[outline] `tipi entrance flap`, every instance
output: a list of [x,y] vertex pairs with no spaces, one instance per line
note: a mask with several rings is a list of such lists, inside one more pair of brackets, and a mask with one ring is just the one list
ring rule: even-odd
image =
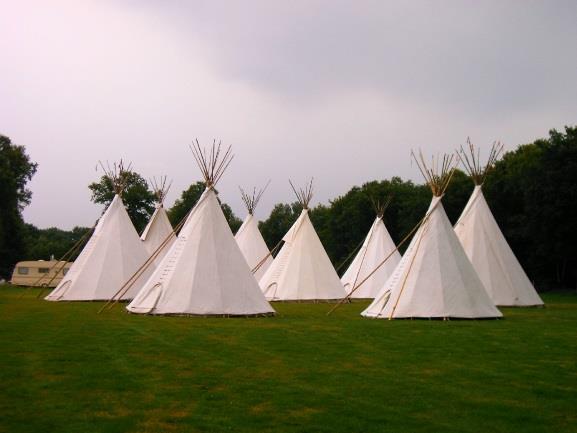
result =
[[61,299],[65,295],[71,284],[71,280],[67,279],[69,280],[62,281],[53,291],[50,295],[52,299],[50,300],[57,300]]
[[129,311],[133,312],[148,313],[152,313],[156,306],[162,294],[162,283],[157,283],[139,294],[141,300],[140,301],[138,306]]

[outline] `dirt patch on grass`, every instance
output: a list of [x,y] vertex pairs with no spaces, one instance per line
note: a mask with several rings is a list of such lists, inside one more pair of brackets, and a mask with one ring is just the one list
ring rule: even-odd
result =
[[274,409],[273,408],[270,402],[263,402],[253,406],[249,409],[252,414],[261,414],[265,413],[270,412]]
[[312,416],[324,412],[320,409],[311,407],[306,407],[304,408],[296,409],[289,411],[289,415],[292,417],[299,418],[307,418]]

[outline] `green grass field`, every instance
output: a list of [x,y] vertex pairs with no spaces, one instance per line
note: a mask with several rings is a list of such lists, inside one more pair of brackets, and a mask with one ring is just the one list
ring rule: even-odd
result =
[[51,303],[36,299],[36,289],[19,299],[22,289],[0,286],[0,432],[11,432],[270,432],[577,432],[577,294],[557,293],[545,295],[546,309],[503,309],[505,320],[471,321],[392,321],[363,319],[359,315],[366,303],[347,304],[327,318],[328,304],[273,304],[279,315],[273,318],[207,318],[151,317],[126,314],[121,306],[97,316],[101,303]]

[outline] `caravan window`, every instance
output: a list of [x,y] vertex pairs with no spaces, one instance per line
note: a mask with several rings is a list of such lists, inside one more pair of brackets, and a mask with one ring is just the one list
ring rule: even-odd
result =
[[44,274],[49,273],[49,268],[38,268],[38,272],[42,274]]
[[29,273],[29,268],[27,267],[18,267],[18,274],[21,275],[28,275]]

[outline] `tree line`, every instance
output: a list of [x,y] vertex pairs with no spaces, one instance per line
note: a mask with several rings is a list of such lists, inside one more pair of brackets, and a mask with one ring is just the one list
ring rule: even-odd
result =
[[[575,287],[577,280],[577,221],[575,217],[577,208],[577,127],[565,127],[565,131],[550,130],[548,138],[534,141],[504,154],[491,171],[483,187],[486,198],[500,227],[525,270],[538,289],[557,287]],[[343,273],[351,255],[364,239],[375,217],[372,201],[393,197],[383,217],[394,242],[399,243],[423,217],[431,200],[431,193],[428,186],[397,177],[384,180],[374,180],[353,188],[325,204],[320,204],[310,210],[310,217],[333,263]],[[10,185],[13,191],[10,212],[3,208],[0,214],[0,276],[9,276],[15,262],[24,259],[48,259],[52,253],[55,257],[61,256],[89,229],[80,227],[67,231],[54,228],[39,229],[22,221],[20,212],[30,201],[31,193],[24,187],[34,174],[37,165],[28,160],[23,147],[11,145],[9,139],[2,137],[0,143],[7,143],[22,154],[19,177]],[[137,230],[142,232],[154,208],[154,196],[146,182],[138,173],[130,172],[123,198],[128,212]],[[276,203],[267,219],[258,224],[269,249],[276,246],[301,212],[300,203]],[[473,182],[463,171],[457,169],[442,202],[451,222],[455,223],[463,209],[474,187]],[[204,182],[196,182],[186,189],[167,211],[174,226],[190,211],[204,190]],[[99,181],[89,185],[93,201],[106,206],[113,198],[112,185],[104,175]],[[239,228],[242,222],[226,203],[220,203],[233,233]],[[8,175],[5,159],[10,158],[10,151],[4,156],[6,144],[0,147],[1,180]],[[20,216],[17,230],[9,229]],[[1,188],[0,194],[9,196],[8,188]]]

